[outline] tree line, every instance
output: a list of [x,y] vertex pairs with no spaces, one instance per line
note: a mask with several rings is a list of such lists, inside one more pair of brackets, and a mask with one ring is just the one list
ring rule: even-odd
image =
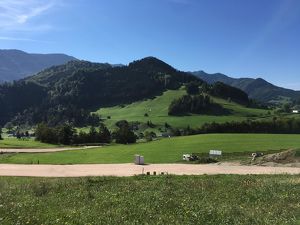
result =
[[236,121],[221,123],[211,122],[213,123],[206,123],[199,128],[192,128],[189,126],[183,129],[177,129],[173,132],[174,136],[179,136],[200,134],[217,133],[260,133],[283,134],[300,134],[300,119],[291,118],[283,119],[275,117],[271,120],[256,120],[254,121],[250,120],[238,122]]
[[116,143],[127,144],[136,142],[137,137],[127,124],[122,124],[118,129],[111,133],[108,128],[103,124],[101,123],[98,128],[93,127],[95,126],[90,127],[89,132],[77,131],[73,126],[69,124],[65,124],[57,126],[51,127],[44,123],[41,123],[36,126],[35,133],[35,139],[42,142],[47,143],[54,144],[67,145],[90,144],[99,144],[110,143],[114,139]]
[[300,134],[300,120],[292,118],[284,119],[279,119],[275,117],[271,120],[265,120],[247,121],[237,122],[215,123],[205,124],[199,129],[199,133],[267,133],[290,134]]

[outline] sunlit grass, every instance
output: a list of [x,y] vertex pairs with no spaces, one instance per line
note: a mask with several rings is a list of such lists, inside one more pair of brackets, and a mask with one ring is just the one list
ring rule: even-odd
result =
[[229,153],[238,152],[243,153],[248,152],[250,157],[251,152],[276,150],[296,148],[300,148],[300,135],[264,134],[207,134],[205,135],[198,135],[163,139],[146,143],[127,145],[115,145],[97,148],[95,149],[77,150],[51,153],[36,153],[16,154],[0,159],[0,163],[35,163],[39,161],[42,164],[72,164],[95,163],[128,163],[133,162],[133,158],[135,154],[144,155],[146,163],[175,163],[180,161],[184,153],[208,153],[212,149],[216,149],[221,150],[225,153]]
[[169,176],[147,177],[111,178],[62,178],[58,179],[48,178],[0,178],[0,223],[8,225],[13,224],[138,224],[192,224],[219,225],[223,224],[238,225],[290,225],[297,224],[300,218],[299,204],[300,200],[300,176],[284,175],[247,175],[243,176],[233,175],[220,175],[216,176]]
[[49,144],[38,142],[40,141],[36,141],[32,138],[24,140],[15,138],[5,138],[2,140],[0,140],[0,148],[47,148],[58,147],[55,145]]
[[[185,90],[182,88],[178,90],[169,90],[165,92],[160,96],[155,97],[157,98],[136,102],[128,105],[103,108],[96,112],[104,119],[107,126],[114,128],[115,123],[120,120],[137,121],[144,123],[150,121],[157,126],[162,126],[166,123],[170,124],[171,126],[183,128],[189,126],[194,128],[199,127],[205,123],[210,122],[216,122],[221,123],[229,121],[240,121],[250,119],[270,117],[267,110],[248,108],[238,104],[217,98],[212,98],[215,102],[220,104],[231,112],[231,114],[219,116],[211,115],[194,115],[196,114],[185,116],[168,116],[168,108],[172,100],[176,99],[186,94]],[[146,112],[149,116],[145,117]],[[110,120],[106,118],[110,116]]]

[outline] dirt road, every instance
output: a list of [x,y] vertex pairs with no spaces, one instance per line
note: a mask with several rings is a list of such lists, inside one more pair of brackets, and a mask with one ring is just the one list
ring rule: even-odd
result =
[[212,164],[206,165],[175,164],[154,164],[142,166],[131,164],[93,164],[71,165],[33,165],[11,164],[0,164],[0,176],[21,176],[44,177],[72,177],[95,176],[131,176],[149,172],[153,173],[155,171],[158,173],[165,172],[169,174],[184,175],[223,174],[281,174],[285,173],[290,174],[300,174],[300,168],[282,167],[271,167],[253,166],[221,165]]
[[0,152],[7,153],[43,153],[50,152],[67,151],[72,150],[87,149],[94,148],[98,147],[98,148],[102,146],[84,146],[82,147],[75,147],[63,148],[65,147],[59,148],[26,148],[22,149],[14,148],[16,149],[10,148],[12,149],[6,148],[0,148]]

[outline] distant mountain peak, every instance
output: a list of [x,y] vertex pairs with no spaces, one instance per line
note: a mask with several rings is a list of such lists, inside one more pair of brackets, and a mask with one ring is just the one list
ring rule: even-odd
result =
[[64,54],[58,53],[52,54],[48,54],[28,53],[21,50],[15,49],[4,49],[0,51],[0,82],[17,80],[34,74],[42,70],[55,65],[60,65],[72,60],[77,60],[76,58]]
[[163,65],[171,67],[170,65],[159,59],[153,56],[149,56],[138,60],[136,60],[130,63],[129,65],[133,65],[146,64],[159,65]]
[[192,73],[199,78],[211,84],[218,82],[222,82],[226,84],[240,89],[246,92],[251,98],[259,100],[265,102],[273,102],[278,100],[282,98],[282,96],[287,98],[294,99],[300,98],[300,92],[276,86],[270,83],[262,78],[233,78],[226,75],[220,73],[210,74],[200,70]]
[[262,78],[258,77],[260,78],[256,78],[255,80],[264,82],[268,82]]
[[21,50],[15,49],[0,49],[0,52],[22,52],[27,54],[29,54]]

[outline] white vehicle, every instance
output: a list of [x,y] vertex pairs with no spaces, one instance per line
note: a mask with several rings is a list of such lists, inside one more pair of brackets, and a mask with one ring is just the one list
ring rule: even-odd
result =
[[191,158],[190,154],[183,154],[182,160],[183,159],[185,161],[190,161],[190,156]]
[[185,161],[194,161],[199,159],[200,158],[196,155],[192,154],[183,154],[183,155],[182,159]]

